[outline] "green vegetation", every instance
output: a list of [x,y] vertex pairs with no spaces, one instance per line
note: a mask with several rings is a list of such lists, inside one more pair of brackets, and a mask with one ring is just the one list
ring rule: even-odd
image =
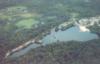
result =
[[21,64],[25,64],[29,63],[40,64],[38,63],[45,64],[49,64],[47,63],[52,64],[52,63],[57,64],[91,64],[89,63],[95,64],[95,63],[99,64],[100,60],[99,62],[100,56],[99,58],[100,54],[99,56],[100,51],[99,53],[100,46],[99,48],[100,44],[100,40],[99,39],[97,40],[93,40],[85,42],[70,41],[68,42],[59,42],[59,44],[57,44],[58,42],[54,44],[49,45],[42,47],[40,47],[30,51],[29,53],[21,57],[16,62],[16,58],[15,61],[13,58],[12,60],[13,62],[11,63],[15,62]]
[[[46,58],[41,61],[41,60],[41,59],[45,57],[43,56],[42,55],[43,52],[40,55],[39,53],[41,50],[40,48],[35,50],[35,54],[33,49],[29,54],[27,54],[24,59],[24,55],[21,59],[18,60],[19,62],[11,61],[11,63],[6,63],[5,58],[4,60],[4,55],[10,50],[11,50],[16,47],[37,36],[40,36],[39,39],[42,37],[41,34],[41,33],[45,32],[44,33],[50,32],[50,29],[57,27],[61,24],[65,22],[72,22],[71,19],[73,18],[77,19],[84,18],[99,16],[100,14],[100,0],[0,0],[0,52],[0,64],[25,64],[25,63],[22,62],[26,62],[26,64],[29,61],[25,61],[27,56],[27,59],[28,57],[30,62],[31,60],[35,63],[33,64],[38,64],[37,61],[40,61],[43,63],[41,64],[66,64],[65,60],[66,62],[67,60],[68,64],[82,64],[78,62],[81,62],[82,60],[83,64],[99,64],[97,63],[92,63],[94,58],[88,58],[92,60],[91,61],[91,63],[87,63],[91,60],[88,61],[84,60],[88,57],[87,54],[84,58],[81,53],[82,59],[78,58],[80,60],[71,60],[68,55],[68,58],[66,54],[67,53],[69,54],[70,50],[71,51],[75,53],[71,53],[72,55],[76,54],[77,56],[77,49],[81,49],[81,47],[82,45],[78,43],[77,45],[75,41],[75,45],[71,40],[70,45],[70,47],[67,43],[67,45],[62,45],[64,44],[59,45],[57,44],[52,47],[50,47],[51,45],[46,47],[42,48],[42,51],[46,51],[48,52],[46,52],[48,56],[46,56]],[[100,30],[99,26],[96,26],[96,25],[90,28],[93,33],[98,33],[96,34],[100,35]],[[67,58],[63,59],[62,60],[62,56],[66,56]],[[96,44],[99,42],[100,42],[98,39],[94,44]],[[52,55],[51,50],[54,53],[53,56],[49,56]],[[85,52],[84,50],[80,51],[85,54]],[[53,57],[57,58],[59,59],[52,59]],[[98,50],[96,54],[100,54],[99,53]],[[93,51],[89,52],[90,53],[95,51]],[[88,47],[89,43],[88,45],[85,45]],[[97,58],[98,61],[97,62],[100,60]],[[34,58],[29,58],[31,57],[33,57]],[[93,43],[95,41],[94,39]],[[51,49],[54,48],[54,50]],[[83,62],[86,61],[86,63]],[[68,25],[71,26],[73,25]],[[37,56],[39,55],[40,57]],[[51,62],[53,63],[48,63]],[[90,40],[89,42],[91,42]],[[50,48],[48,48],[49,46]],[[88,54],[88,52],[86,53]],[[33,54],[34,52],[34,56]],[[96,55],[98,56],[100,55]],[[45,61],[46,59],[46,63]],[[45,50],[46,49],[48,50]]]
[[39,22],[33,19],[26,19],[19,21],[16,25],[19,27],[32,28],[33,24],[37,24],[35,23]]

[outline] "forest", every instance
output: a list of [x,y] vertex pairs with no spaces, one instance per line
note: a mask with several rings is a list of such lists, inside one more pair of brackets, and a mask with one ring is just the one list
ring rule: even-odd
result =
[[[100,4],[100,0],[0,0],[0,64],[99,64],[100,62],[100,51],[99,53],[100,45]],[[92,33],[97,35],[98,37],[97,39],[93,39],[88,41],[73,41],[75,40],[67,41],[61,41],[57,40],[54,44],[49,44],[45,46],[42,46],[42,44],[43,42],[39,44],[38,41],[51,34],[51,30],[55,28],[57,28],[54,30],[59,32],[59,29],[61,29],[63,32],[71,27],[75,26],[75,22],[77,22],[82,19],[84,19],[85,18],[90,20],[91,18],[95,20],[93,20],[91,20],[90,23],[94,22],[94,23],[94,24],[90,26],[86,26],[91,32]],[[41,46],[38,47],[30,50],[29,52],[19,57],[14,58],[10,58],[10,57],[5,58],[6,53],[8,53],[8,51],[12,51],[15,48],[26,43],[26,42],[31,40],[32,39],[36,39],[36,44],[41,45]],[[83,23],[87,25],[88,24],[88,20],[84,23],[83,21]],[[97,20],[98,22],[99,23],[95,23]],[[58,26],[61,25],[61,28]],[[28,46],[24,47],[27,48]],[[94,19],[98,19],[96,20]]]

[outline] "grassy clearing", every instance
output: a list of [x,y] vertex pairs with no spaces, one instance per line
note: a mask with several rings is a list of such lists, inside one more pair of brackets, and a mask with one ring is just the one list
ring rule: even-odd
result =
[[40,15],[34,12],[28,12],[30,11],[26,8],[28,7],[22,6],[11,6],[11,7],[3,9],[0,10],[0,19],[5,20],[10,20],[11,21],[15,18],[19,17],[23,19],[24,17],[24,19],[27,18],[38,17]]
[[38,21],[35,20],[31,18],[32,19],[25,19],[21,20],[16,24],[18,27],[31,28],[32,28],[32,25],[36,24]]

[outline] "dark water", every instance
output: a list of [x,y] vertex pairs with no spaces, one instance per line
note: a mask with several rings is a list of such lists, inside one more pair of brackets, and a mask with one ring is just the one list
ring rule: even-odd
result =
[[[64,31],[60,31],[56,32],[53,30],[52,30],[50,35],[48,35],[45,37],[44,37],[42,41],[43,41],[43,45],[52,44],[58,40],[61,41],[69,41],[73,40],[78,41],[86,41],[94,39],[97,39],[99,37],[97,35],[89,32],[80,32],[79,28],[77,27],[72,27]],[[20,51],[13,54],[12,57],[18,57],[25,54],[26,53],[30,51],[30,50],[40,46],[42,45],[32,44],[34,45],[31,45],[24,49]]]

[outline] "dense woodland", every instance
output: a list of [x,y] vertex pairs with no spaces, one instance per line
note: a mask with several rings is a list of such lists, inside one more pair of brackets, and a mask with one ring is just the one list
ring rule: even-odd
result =
[[[0,64],[68,64],[99,64],[100,62],[100,51],[99,53],[100,45],[100,40],[87,41],[87,42],[81,44],[81,42],[71,41],[64,45],[64,43],[60,45],[59,44],[55,44],[49,45],[45,47],[36,48],[35,50],[30,51],[30,53],[26,54],[26,55],[19,58],[17,58],[13,60],[12,59],[10,60],[4,58],[4,57],[7,52],[8,51],[18,46],[35,37],[40,35],[41,32],[47,33],[45,32],[51,30],[48,30],[58,26],[59,25],[64,22],[71,22],[70,19],[75,18],[79,19],[92,17],[99,16],[100,14],[100,0],[0,0]],[[100,27],[96,26],[91,27],[92,32],[98,34],[100,37]],[[42,52],[41,53],[41,54],[38,53]],[[42,63],[37,63],[40,62]],[[81,49],[83,50],[80,50]],[[62,52],[64,53],[61,53]]]

